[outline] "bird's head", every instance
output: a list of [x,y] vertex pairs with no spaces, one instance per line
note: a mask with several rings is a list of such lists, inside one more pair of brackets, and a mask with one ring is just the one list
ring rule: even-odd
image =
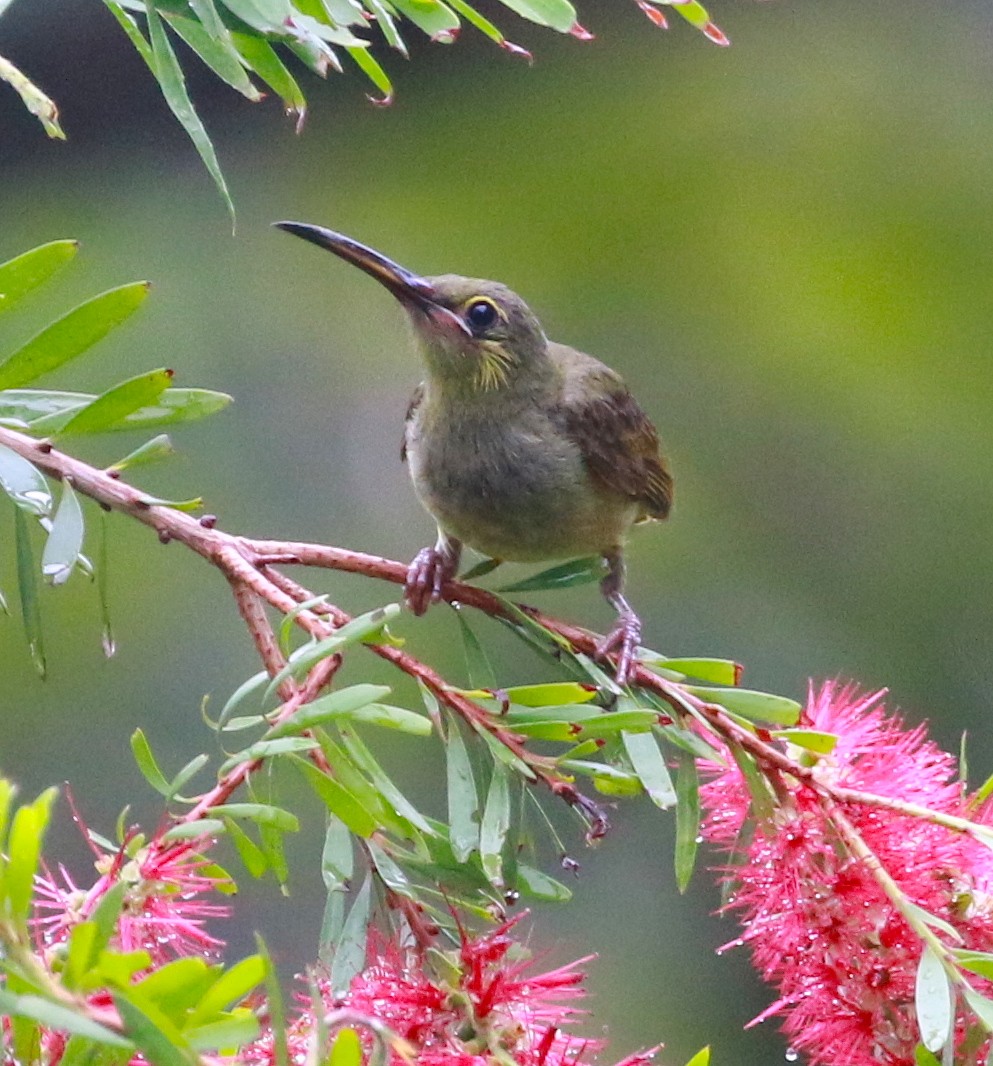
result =
[[509,387],[519,376],[531,377],[546,358],[547,341],[538,320],[521,298],[501,283],[448,274],[431,277],[417,275],[378,252],[346,236],[318,226],[294,222],[279,222],[274,225],[330,251],[377,279],[402,304],[410,319],[421,351],[433,376],[462,388],[483,392]]

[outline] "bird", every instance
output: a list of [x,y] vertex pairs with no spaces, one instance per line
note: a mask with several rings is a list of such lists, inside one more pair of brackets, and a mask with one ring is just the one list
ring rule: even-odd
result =
[[592,356],[547,338],[537,317],[521,297],[499,282],[448,274],[422,277],[347,235],[310,223],[282,221],[273,225],[331,252],[379,281],[406,311],[426,373],[407,409],[401,452],[419,499],[438,527],[437,541],[416,554],[406,573],[404,600],[415,616],[442,599],[445,585],[457,575],[464,544],[496,562],[536,562],[596,555],[602,558],[601,592],[616,613],[616,624],[595,648],[598,660],[614,663],[615,682],[627,684],[640,644],[643,625],[625,595],[624,546],[633,525],[668,518],[673,500],[673,480],[655,427],[616,372]]

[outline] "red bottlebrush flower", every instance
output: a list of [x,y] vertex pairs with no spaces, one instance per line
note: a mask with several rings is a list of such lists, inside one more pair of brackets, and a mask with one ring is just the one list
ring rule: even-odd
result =
[[[601,1042],[577,1038],[562,1031],[581,1011],[567,1004],[582,995],[583,974],[578,968],[587,958],[545,973],[528,974],[529,960],[520,945],[508,934],[519,917],[476,939],[463,932],[459,949],[429,962],[420,954],[405,950],[393,942],[376,944],[365,969],[353,979],[345,996],[334,998],[327,980],[318,985],[327,1013],[343,1009],[387,1027],[402,1040],[418,1066],[579,1066],[586,1054],[600,1050]],[[316,1022],[309,1009],[304,1009],[289,1030],[290,1061],[301,1061],[309,1046]],[[271,1063],[271,1040],[260,1041],[245,1061],[255,1063]],[[647,1066],[654,1049],[625,1059],[619,1066]],[[392,1051],[389,1066],[409,1066],[410,1060]]]
[[228,916],[229,907],[202,898],[216,891],[220,880],[203,872],[209,863],[197,852],[209,842],[204,840],[167,844],[155,839],[128,854],[127,844],[114,853],[98,851],[95,864],[99,877],[88,889],[77,886],[67,871],[60,865],[58,878],[50,875],[36,880],[35,923],[45,949],[65,941],[74,925],[87,920],[106,893],[119,883],[125,886],[124,900],[112,946],[120,951],[147,951],[154,966],[188,954],[216,955],[224,942],[206,931],[204,924],[208,919]]
[[[739,943],[748,944],[758,972],[779,988],[779,998],[755,1022],[779,1012],[787,1038],[817,1066],[912,1066],[919,1036],[914,1007],[915,976],[923,945],[864,861],[851,854],[817,791],[795,778],[780,774],[774,818],[757,824],[750,842],[739,849],[739,835],[749,815],[752,796],[733,760],[728,768],[713,768],[701,795],[705,837],[730,851],[738,862],[725,872],[734,894],[727,907],[740,912],[745,931]],[[854,687],[828,683],[811,693],[799,726],[837,735],[835,749],[812,763],[815,778],[836,788],[853,789],[959,816],[966,815],[966,801],[955,778],[955,760],[929,740],[924,726],[908,729],[900,718],[886,713],[881,703],[884,692],[861,696]],[[993,889],[993,852],[972,838],[908,813],[852,800],[838,804],[842,813],[902,892],[914,904],[954,925],[970,949],[993,950],[990,894]],[[986,1046],[982,1040],[968,1061],[986,1063]],[[966,1030],[960,1012],[959,1037]]]

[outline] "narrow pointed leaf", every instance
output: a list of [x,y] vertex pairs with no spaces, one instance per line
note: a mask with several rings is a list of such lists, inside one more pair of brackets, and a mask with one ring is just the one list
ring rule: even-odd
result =
[[954,999],[949,979],[940,960],[929,945],[925,945],[917,970],[915,989],[915,1009],[922,1042],[930,1051],[937,1053],[946,1045],[952,1036],[954,1020]]
[[232,40],[237,50],[250,67],[281,99],[286,110],[297,115],[297,128],[300,129],[307,112],[305,96],[296,81],[272,47],[265,39],[244,33],[232,32]]
[[336,780],[309,762],[295,759],[294,763],[311,785],[330,813],[340,820],[351,832],[360,837],[368,838],[379,829],[379,821],[354,793]]
[[62,495],[59,506],[53,518],[42,556],[42,573],[54,586],[64,584],[69,578],[77,562],[82,549],[85,527],[82,511],[77,497],[69,481],[64,481]]
[[0,1014],[13,1018],[30,1018],[49,1028],[77,1035],[99,1044],[125,1049],[134,1047],[128,1039],[90,1019],[85,1015],[36,995],[17,995],[0,989]]
[[295,11],[288,0],[220,0],[226,8],[248,25],[264,34],[281,35],[285,33],[286,23],[294,17]]
[[747,719],[790,727],[795,726],[799,720],[801,712],[801,705],[795,701],[781,696],[745,689],[686,686],[687,691],[701,699],[717,704]]
[[252,83],[242,64],[241,59],[226,30],[219,35],[209,32],[197,21],[162,12],[170,26],[213,72],[221,79],[252,102],[258,102],[263,96]]
[[148,294],[149,282],[136,282],[107,291],[84,302],[44,329],[0,364],[0,390],[16,387],[27,384],[67,363],[87,350],[136,311]]
[[736,686],[740,683],[743,667],[733,660],[702,658],[666,658],[661,661],[665,668],[669,669],[708,683],[732,686]]
[[366,878],[355,899],[346,919],[340,938],[334,948],[330,977],[332,993],[338,997],[347,991],[354,976],[359,973],[365,964],[367,932],[370,912],[371,894],[371,875]]
[[520,864],[518,868],[516,883],[521,890],[532,898],[544,901],[559,902],[568,902],[572,897],[573,893],[567,886],[549,876],[542,871],[525,864]]
[[502,764],[495,762],[480,827],[479,848],[482,867],[488,881],[497,889],[504,886],[502,852],[509,828],[511,816],[508,771]]
[[120,989],[114,995],[114,1003],[127,1032],[147,1060],[158,1066],[193,1066],[194,1054],[184,1036],[165,1014],[157,1009],[150,1003],[143,1001],[140,1007]]
[[184,76],[169,40],[161,17],[153,6],[146,2],[149,36],[152,52],[152,71],[159,83],[167,103],[191,139],[225,203],[233,222],[235,217],[234,206],[211,141],[188,95]]
[[605,565],[601,556],[590,556],[573,560],[542,571],[531,577],[500,588],[499,592],[519,592],[566,588],[589,583],[601,579],[605,572]]
[[[158,369],[132,378],[115,385],[78,411],[57,431],[59,436],[77,435],[104,432],[110,429],[123,429],[128,416],[145,407],[156,402],[168,387],[173,377],[173,371],[166,369]],[[36,431],[42,428],[39,423],[33,423],[32,430]]]
[[836,746],[838,741],[838,735],[826,732],[804,729],[784,729],[772,731],[772,735],[789,743],[817,754],[830,754]]
[[110,466],[107,469],[122,472],[127,469],[151,463],[173,456],[176,452],[168,435],[160,434],[146,442]]
[[455,38],[460,28],[460,21],[457,15],[445,4],[437,0],[392,0],[392,5],[397,11],[420,29],[434,41],[450,44]]
[[479,806],[478,795],[471,764],[466,747],[457,723],[453,720],[450,724],[446,743],[448,814],[449,818],[449,838],[453,853],[458,863],[466,862],[471,854],[479,846]]
[[168,781],[157,764],[149,743],[143,731],[139,727],[131,734],[131,746],[134,757],[140,771],[150,786],[164,796],[168,796],[170,792],[170,786]]
[[19,508],[14,511],[17,575],[22,621],[32,661],[40,678],[46,677],[46,665],[38,590],[38,573],[35,564],[25,512]]
[[289,1066],[289,1056],[286,1032],[285,1009],[279,977],[265,941],[260,934],[255,933],[256,948],[266,967],[265,983],[267,1008],[272,1036],[273,1066]]
[[241,860],[249,874],[254,878],[258,879],[268,870],[269,866],[265,853],[246,832],[231,818],[224,821],[227,834],[234,844]]
[[467,582],[486,575],[490,573],[501,565],[501,561],[491,558],[487,558],[476,564],[463,573],[459,575],[459,580],[463,582]]
[[624,748],[639,779],[654,804],[664,810],[677,803],[677,795],[669,771],[654,735],[648,731],[643,733],[624,731],[622,735]]
[[695,757],[685,751],[680,751],[676,785],[677,800],[676,817],[676,838],[674,862],[677,887],[682,894],[689,886],[695,865],[700,825],[699,784]]
[[456,614],[462,638],[467,670],[470,686],[475,688],[492,690],[497,687],[495,674],[484,649],[476,634],[463,616],[463,612],[459,610]]
[[505,5],[525,19],[567,33],[576,25],[576,10],[568,0],[501,0]]
[[0,265],[0,314],[11,310],[32,290],[46,281],[74,258],[79,248],[79,242],[74,240],[60,240],[51,242],[28,251]]
[[301,733],[305,730],[335,718],[347,717],[391,692],[388,686],[368,684],[357,684],[331,693],[302,706],[290,717],[272,728],[266,735],[266,739]]
[[106,658],[112,658],[116,651],[116,644],[113,633],[110,611],[109,581],[108,513],[101,510],[99,514],[99,530],[96,575],[96,585],[100,609],[101,627],[101,641],[103,652]]

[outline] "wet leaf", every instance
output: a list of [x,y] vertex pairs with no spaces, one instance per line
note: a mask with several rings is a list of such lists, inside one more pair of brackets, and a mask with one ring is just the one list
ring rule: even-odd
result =
[[51,514],[53,503],[52,493],[44,476],[34,465],[6,446],[0,444],[0,487],[20,509],[36,517],[44,517]]
[[77,496],[67,479],[63,484],[62,495],[58,508],[54,516],[42,554],[42,574],[55,586],[63,584],[68,580],[79,558],[83,543],[85,527],[82,511]]
[[941,961],[929,945],[925,945],[917,970],[915,989],[915,1009],[922,1042],[930,1051],[938,1053],[952,1037],[954,1019],[954,999],[948,976],[943,967]]

